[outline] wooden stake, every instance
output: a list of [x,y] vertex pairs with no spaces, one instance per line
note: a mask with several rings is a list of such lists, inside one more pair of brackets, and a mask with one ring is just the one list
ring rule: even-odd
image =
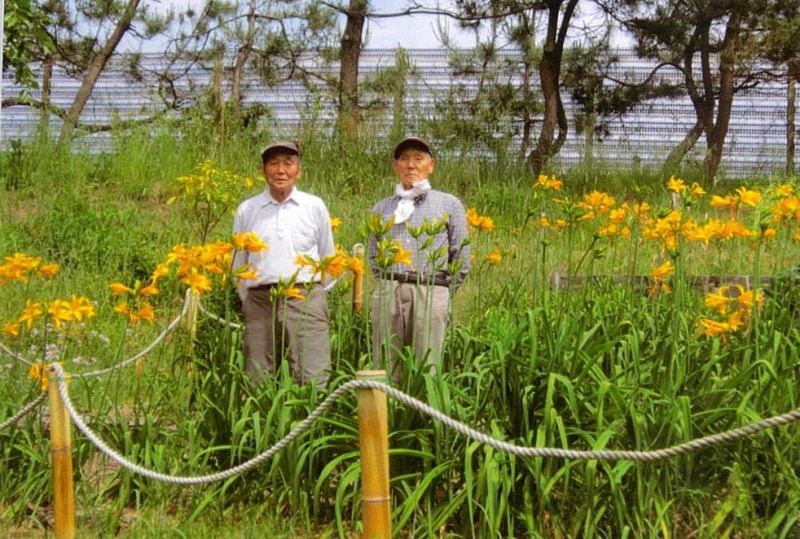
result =
[[185,309],[186,309],[183,321],[182,320],[183,326],[189,337],[189,352],[192,352],[196,336],[196,330],[199,307],[199,294],[187,288],[185,299],[186,304]]
[[[391,535],[391,503],[389,482],[387,399],[386,394],[378,390],[366,389],[358,389],[358,409],[361,464],[363,519],[364,530],[363,537],[367,539],[389,539]],[[358,371],[355,376],[360,380],[386,380],[386,371]]]
[[75,535],[75,517],[73,491],[73,473],[71,451],[71,421],[59,394],[56,373],[51,369],[48,375],[49,389],[51,453],[51,459],[53,474],[55,535],[56,539],[73,539]]
[[[363,281],[364,277],[362,273],[354,276],[352,305],[353,311],[358,312],[362,311],[363,307]],[[365,249],[363,244],[358,243],[353,246],[353,256],[363,261]]]

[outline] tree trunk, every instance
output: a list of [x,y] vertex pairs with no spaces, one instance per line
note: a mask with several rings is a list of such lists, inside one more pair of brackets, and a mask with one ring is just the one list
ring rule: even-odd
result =
[[566,141],[568,130],[568,121],[559,91],[557,94],[557,119],[558,133],[553,146],[551,155],[557,155]]
[[39,127],[39,137],[45,140],[49,139],[49,128],[50,110],[49,112],[52,83],[53,57],[48,55],[44,60],[43,65],[42,94],[42,100],[43,106],[40,110]]
[[[702,26],[697,25],[694,30],[689,42],[683,53],[683,64],[682,71],[688,94],[691,100],[696,116],[695,124],[687,133],[682,141],[675,146],[668,156],[662,168],[662,173],[666,175],[674,173],[678,168],[687,154],[695,145],[705,130],[705,97],[700,94],[694,76],[693,62],[695,53],[698,49],[698,44],[704,33]],[[707,82],[704,77],[703,82]]]
[[800,79],[800,61],[790,61],[789,65],[787,95],[787,114],[786,137],[786,177],[794,177],[795,161],[795,142],[796,130],[795,126],[796,110],[796,84],[798,79]]
[[539,67],[540,82],[544,101],[544,113],[540,135],[536,146],[528,158],[528,165],[535,177],[542,172],[546,163],[554,153],[554,134],[556,125],[559,125],[559,142],[562,143],[566,136],[567,127],[559,92],[560,88],[560,72],[564,43],[567,31],[578,0],[568,0],[559,29],[559,12],[564,0],[553,0],[548,3],[548,23],[547,34]]
[[587,115],[584,130],[584,166],[587,182],[588,183],[589,176],[593,173],[594,159],[594,141],[597,117],[596,112],[596,108],[593,102],[592,107],[592,111]]
[[524,39],[523,56],[522,90],[523,110],[523,115],[522,119],[523,127],[519,155],[520,161],[524,160],[528,153],[534,120],[530,107],[530,101],[533,99],[531,91],[532,65],[531,59],[535,48],[536,12],[535,10],[530,13],[530,20],[525,13],[520,15],[520,21],[524,23],[526,31]]
[[741,14],[736,10],[731,15],[726,26],[726,31],[719,57],[719,95],[717,108],[716,121],[711,129],[706,129],[707,145],[707,150],[705,162],[706,181],[714,183],[721,161],[724,144],[729,126],[734,94],[735,70],[735,59],[738,34],[740,33]]
[[98,79],[122,38],[129,28],[137,10],[140,0],[128,0],[127,5],[112,33],[105,44],[89,66],[84,76],[80,87],[68,112],[60,133],[59,142],[64,143],[70,139],[77,124],[81,113],[92,94],[93,89]]
[[240,108],[241,94],[241,82],[247,61],[252,51],[255,34],[255,2],[251,0],[250,9],[247,16],[247,31],[244,44],[239,49],[235,59],[233,68],[230,100],[231,110],[234,116],[238,116]]
[[345,28],[341,41],[340,79],[339,107],[337,123],[341,133],[354,134],[357,129],[360,120],[358,106],[358,72],[363,42],[362,37],[366,14],[367,0],[350,0]]
[[668,156],[662,169],[665,175],[674,173],[678,168],[685,156],[694,146],[704,131],[704,124],[699,117],[693,126],[678,145],[675,146]]
[[532,130],[533,120],[530,113],[529,104],[531,97],[530,87],[531,71],[528,61],[526,59],[524,67],[522,85],[523,83],[523,126],[519,157],[521,161],[527,156],[530,140]]

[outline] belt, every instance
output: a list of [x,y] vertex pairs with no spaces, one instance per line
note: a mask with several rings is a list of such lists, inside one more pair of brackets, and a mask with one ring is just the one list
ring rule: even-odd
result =
[[434,275],[432,278],[424,275],[420,275],[414,272],[400,272],[398,273],[390,273],[383,276],[384,278],[407,284],[418,284],[425,285],[432,284],[436,286],[440,286],[449,288],[450,284],[450,278],[443,275]]
[[[278,283],[266,283],[247,288],[249,290],[269,290],[278,286]],[[316,286],[321,283],[317,281],[313,281],[311,282],[298,282],[294,284],[294,286],[301,287],[312,285]]]

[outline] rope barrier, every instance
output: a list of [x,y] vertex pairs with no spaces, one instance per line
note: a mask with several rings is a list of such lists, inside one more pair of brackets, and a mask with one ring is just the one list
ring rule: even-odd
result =
[[228,321],[210,312],[203,307],[201,302],[199,306],[201,312],[209,318],[213,320],[218,322],[223,325],[227,325],[234,329],[242,329],[243,325],[238,323]]
[[84,378],[100,376],[109,373],[127,366],[151,352],[180,322],[185,310],[174,319],[170,323],[154,341],[147,347],[135,355],[112,366],[107,368],[85,373],[81,373],[69,374],[73,377],[80,377]]
[[361,381],[360,387],[367,387],[385,392],[389,396],[439,421],[448,427],[463,435],[500,451],[507,452],[520,457],[551,457],[575,460],[626,460],[648,462],[677,456],[750,435],[763,430],[797,421],[800,417],[800,408],[781,415],[770,417],[755,423],[720,433],[703,437],[663,449],[639,451],[625,450],[574,450],[544,447],[540,448],[519,446],[498,440],[463,424],[436,410],[421,401],[383,383],[371,381]]
[[[101,369],[94,371],[82,373],[71,373],[70,377],[81,378],[97,377],[109,373],[127,366],[148,354],[172,331],[176,328],[186,313],[188,306],[188,300],[186,300],[178,316],[170,322],[164,330],[145,348],[135,355],[107,368]],[[35,364],[27,360],[22,356],[16,353],[8,348],[0,342],[0,350],[30,367]]]
[[4,352],[7,355],[25,364],[29,367],[33,366],[34,363],[29,361],[22,356],[13,351],[8,348],[0,341],[0,351]]
[[4,430],[18,421],[33,410],[47,398],[47,393],[43,392],[35,399],[25,405],[14,415],[0,424],[0,431]]
[[112,449],[95,434],[85,423],[75,409],[68,395],[64,372],[60,365],[53,363],[52,368],[56,371],[59,394],[75,426],[102,452],[122,466],[137,474],[163,482],[175,484],[190,485],[214,482],[226,479],[255,467],[273,456],[302,434],[340,397],[352,389],[362,387],[363,381],[355,380],[345,383],[328,395],[318,407],[284,437],[267,450],[255,457],[241,464],[224,471],[206,475],[196,476],[172,476],[154,471],[143,467],[129,461]]
[[541,448],[520,446],[499,440],[476,430],[448,416],[413,397],[384,383],[371,380],[352,380],[340,386],[325,398],[321,404],[283,438],[261,454],[241,464],[224,471],[200,476],[172,476],[154,471],[130,462],[103,442],[85,423],[75,409],[69,397],[63,369],[57,364],[51,364],[57,375],[58,390],[64,405],[76,426],[97,448],[118,463],[129,470],[149,478],[173,484],[200,484],[223,480],[253,468],[270,458],[306,431],[333,403],[350,390],[360,388],[379,390],[398,401],[429,416],[461,434],[497,450],[509,453],[519,457],[550,457],[577,460],[625,460],[648,462],[677,456],[750,435],[765,429],[787,424],[800,419],[800,408],[784,414],[767,418],[758,422],[721,433],[707,436],[663,449],[641,451],[621,450],[573,450],[558,448]]

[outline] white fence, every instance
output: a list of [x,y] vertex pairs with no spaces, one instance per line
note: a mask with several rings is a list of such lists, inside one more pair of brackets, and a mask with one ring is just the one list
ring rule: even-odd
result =
[[[736,95],[723,160],[723,173],[732,176],[782,174],[785,168],[786,128],[786,82],[769,82]],[[657,167],[696,121],[694,111],[688,96],[677,99],[656,99],[643,104],[624,116],[608,120],[607,135],[595,142],[594,159],[631,168],[636,166]],[[157,53],[142,56],[144,80],[136,82],[124,74],[125,58],[114,58],[100,79],[81,117],[81,122],[104,124],[115,118],[124,119],[146,117],[162,107],[152,74],[164,66],[164,58]],[[475,80],[454,75],[447,62],[447,52],[439,49],[412,49],[407,51],[413,72],[408,78],[405,98],[406,110],[415,111],[406,120],[411,131],[421,119],[436,117],[436,103],[444,100],[448,90],[460,84],[469,92],[476,88]],[[243,104],[248,105],[259,103],[270,109],[280,125],[290,128],[296,127],[312,113],[317,120],[328,121],[334,117],[336,104],[323,93],[312,94],[302,84],[292,81],[268,88],[252,72],[244,79]],[[3,147],[8,147],[9,140],[30,138],[38,125],[39,111],[25,106],[6,107],[2,114]],[[584,154],[584,138],[571,127],[576,108],[566,91],[561,91],[570,122],[570,134],[558,158],[558,165],[567,168],[580,163]],[[211,84],[211,65],[193,65],[176,84],[176,90],[187,97],[187,105]],[[644,78],[653,64],[636,56],[632,51],[614,51],[620,60],[613,69],[612,76]],[[81,82],[56,69],[53,76],[51,100],[54,105],[67,108],[70,104]],[[395,50],[364,50],[361,66],[361,79],[395,64]],[[5,97],[18,95],[21,90],[6,78],[3,85]],[[107,134],[93,134],[89,140],[92,147],[103,147]],[[705,149],[702,138],[688,159],[701,160]],[[681,79],[677,71],[664,70],[661,76],[679,83]],[[521,126],[508,124],[505,133],[514,133],[518,145]],[[51,126],[56,133],[61,120],[51,114]],[[334,78],[338,72],[338,65],[329,65],[325,69]],[[503,55],[512,60],[515,56],[514,51],[503,51]],[[223,80],[223,92],[229,91],[230,80]],[[39,92],[33,91],[30,96],[39,99]],[[385,115],[391,116],[391,101]],[[538,98],[534,82],[534,98]]]

